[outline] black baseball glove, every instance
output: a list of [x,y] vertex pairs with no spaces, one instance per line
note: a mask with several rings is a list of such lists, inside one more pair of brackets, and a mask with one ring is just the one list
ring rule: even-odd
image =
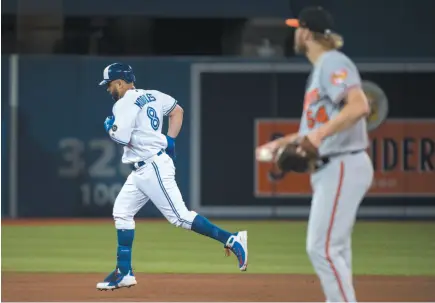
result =
[[319,159],[319,155],[318,150],[310,141],[307,137],[300,138],[300,140],[290,143],[278,150],[275,159],[276,164],[279,169],[284,172],[289,172],[304,173],[309,172],[314,170],[316,163]]

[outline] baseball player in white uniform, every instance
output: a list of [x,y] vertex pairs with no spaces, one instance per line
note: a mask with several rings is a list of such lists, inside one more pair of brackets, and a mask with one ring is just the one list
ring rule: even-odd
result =
[[351,248],[351,234],[356,218],[357,209],[371,185],[373,177],[373,167],[366,150],[368,146],[368,137],[365,118],[369,113],[369,103],[362,89],[359,73],[353,62],[345,55],[337,50],[343,45],[342,37],[334,32],[332,16],[320,7],[310,7],[303,10],[298,19],[290,19],[286,21],[287,25],[297,28],[295,35],[295,51],[306,55],[313,66],[307,85],[299,132],[271,142],[257,149],[257,159],[263,147],[275,153],[281,146],[305,136],[318,150],[323,162],[311,173],[311,184],[313,191],[308,227],[306,249],[315,270],[320,280],[327,302],[356,302],[355,292],[352,281]]
[[[176,226],[184,228],[214,239],[222,243],[228,255],[232,252],[237,256],[240,270],[246,271],[248,263],[247,231],[242,231],[231,233],[216,226],[202,216],[193,211],[187,209],[175,179],[175,168],[173,160],[175,156],[175,139],[179,133],[183,122],[183,110],[174,98],[157,90],[136,89],[134,85],[136,80],[132,69],[129,65],[114,63],[104,68],[103,79],[100,84],[107,86],[107,90],[115,101],[113,108],[113,116],[107,117],[104,123],[105,129],[111,139],[124,146],[122,162],[131,164],[133,169],[116,199],[113,208],[113,216],[118,237],[117,264],[115,270],[107,276],[105,280],[97,284],[97,290],[112,290],[124,287],[130,287],[137,284],[132,268],[131,259],[135,227],[134,217],[137,213],[150,199],[168,221]],[[169,125],[167,135],[162,134],[163,116],[169,116]]]

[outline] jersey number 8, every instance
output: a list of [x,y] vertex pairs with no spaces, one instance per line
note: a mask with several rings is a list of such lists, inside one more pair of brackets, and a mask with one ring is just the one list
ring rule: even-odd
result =
[[157,118],[157,113],[155,109],[151,107],[148,107],[147,110],[147,115],[150,119],[151,126],[154,130],[158,130],[160,123],[158,116]]

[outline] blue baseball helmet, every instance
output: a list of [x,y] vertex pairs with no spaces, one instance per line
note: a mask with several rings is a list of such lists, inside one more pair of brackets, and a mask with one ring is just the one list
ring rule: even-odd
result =
[[131,83],[136,81],[135,74],[134,76],[133,70],[130,65],[119,63],[112,63],[105,68],[103,72],[103,80],[99,83],[100,87],[101,85],[105,85],[112,81],[117,80],[123,80],[128,83]]

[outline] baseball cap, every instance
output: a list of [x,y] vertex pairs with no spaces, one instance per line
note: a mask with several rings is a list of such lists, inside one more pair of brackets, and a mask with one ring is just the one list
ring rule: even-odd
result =
[[329,36],[331,36],[335,43],[337,48],[342,47],[343,43],[343,39],[341,35],[336,32],[334,20],[331,14],[326,10],[322,7],[318,6],[304,8],[300,13],[297,19],[286,19],[286,25],[290,27],[297,28],[299,27],[308,29],[313,32],[320,33]]
[[107,84],[112,81],[117,80],[123,80],[128,83],[131,83],[136,81],[135,74],[134,76],[133,70],[130,65],[125,64],[121,63],[112,63],[105,68],[103,72],[103,79],[99,84],[100,86],[103,85]]

